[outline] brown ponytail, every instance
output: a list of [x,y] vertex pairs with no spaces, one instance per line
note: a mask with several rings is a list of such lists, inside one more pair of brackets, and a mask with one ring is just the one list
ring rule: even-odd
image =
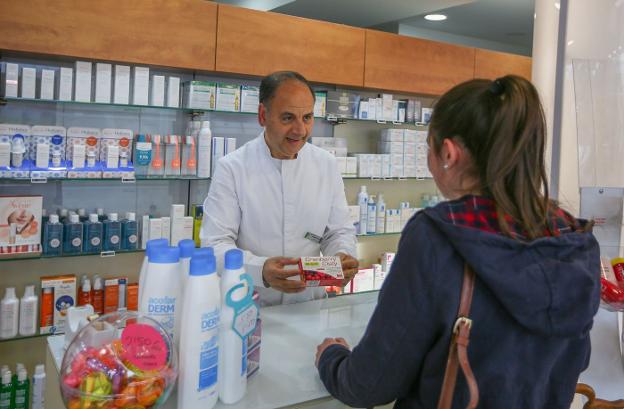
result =
[[457,85],[441,97],[435,105],[429,129],[430,139],[435,152],[439,152],[444,139],[450,138],[460,140],[472,156],[474,162],[473,173],[480,184],[479,188],[483,195],[492,197],[496,204],[499,224],[504,234],[511,235],[509,225],[505,219],[506,214],[526,230],[527,238],[532,239],[543,236],[549,228],[548,213],[550,205],[544,160],[546,124],[543,111],[537,91],[529,81],[517,76],[509,75],[493,81],[477,79]]

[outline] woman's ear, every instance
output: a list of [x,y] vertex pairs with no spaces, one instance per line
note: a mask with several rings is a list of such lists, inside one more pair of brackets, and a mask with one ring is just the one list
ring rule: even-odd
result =
[[446,169],[450,169],[458,164],[461,158],[463,151],[463,147],[454,140],[449,138],[444,138],[442,145],[441,154],[440,156]]

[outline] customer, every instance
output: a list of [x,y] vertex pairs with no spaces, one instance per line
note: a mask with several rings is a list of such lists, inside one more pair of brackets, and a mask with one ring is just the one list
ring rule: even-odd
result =
[[[475,270],[476,277],[470,317],[473,321],[468,354],[480,392],[479,408],[532,409],[569,409],[579,374],[587,367],[590,355],[589,331],[599,304],[599,248],[587,221],[574,219],[549,199],[544,163],[545,120],[536,89],[527,81],[517,76],[506,76],[495,81],[474,80],[458,85],[441,97],[435,106],[429,129],[428,165],[439,189],[449,200],[415,215],[404,229],[392,268],[380,292],[377,307],[359,344],[351,352],[344,339],[327,339],[317,348],[317,365],[321,379],[331,394],[348,405],[366,407],[396,401],[396,408],[435,408],[440,394],[453,326],[457,316],[465,262]],[[469,395],[464,375],[458,375],[453,408],[466,408]]]
[[336,255],[341,257],[347,283],[357,272],[355,229],[349,218],[343,182],[334,157],[329,153],[307,142],[311,134],[314,123],[314,93],[306,79],[298,73],[285,71],[271,74],[261,80],[258,119],[264,130],[259,136],[219,161],[204,206],[204,215],[201,236],[212,247],[219,262],[226,250],[237,247],[245,251],[245,267],[259,289],[260,303],[266,305],[298,302],[325,297],[324,287],[308,288],[297,277],[297,258],[303,256]]

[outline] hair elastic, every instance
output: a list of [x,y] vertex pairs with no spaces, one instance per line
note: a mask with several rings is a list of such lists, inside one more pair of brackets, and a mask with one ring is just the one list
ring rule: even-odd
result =
[[489,90],[493,95],[497,96],[501,95],[504,91],[504,86],[500,79],[497,79],[493,81],[492,82],[488,88],[488,92]]

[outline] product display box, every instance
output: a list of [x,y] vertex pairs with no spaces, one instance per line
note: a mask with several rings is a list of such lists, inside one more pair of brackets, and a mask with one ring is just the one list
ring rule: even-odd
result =
[[337,256],[325,256],[321,257],[301,257],[299,264],[299,268],[301,280],[305,282],[307,287],[330,286],[340,286],[344,278],[344,274],[342,268],[340,258]]
[[253,113],[258,113],[259,97],[259,87],[255,86],[243,85],[241,87],[241,107],[240,112]]
[[47,179],[60,178],[65,178],[67,173],[66,158],[66,128],[59,126],[33,126],[31,129],[31,136],[27,148],[28,157],[33,162],[30,174],[31,178],[43,178]]
[[235,112],[239,112],[240,110],[241,91],[239,85],[218,83],[216,90],[216,110],[222,111]]
[[64,275],[60,276],[41,277],[41,297],[40,320],[40,334],[56,334],[64,332],[67,319],[67,310],[76,304],[76,277],[73,275]]
[[100,130],[96,128],[71,127],[67,131],[67,136],[66,159],[68,172],[67,173],[67,178],[101,178],[101,166],[97,159],[100,157]]
[[321,118],[325,118],[326,114],[327,93],[325,92],[315,92],[314,118],[315,117]]
[[129,129],[120,129],[106,128],[101,131],[100,154],[100,158],[102,170],[102,178],[135,178],[134,168],[132,162],[132,149],[133,131]]
[[346,118],[353,118],[357,116],[357,111],[359,103],[359,96],[353,93],[336,91],[327,91],[326,110],[327,117]]
[[41,252],[42,214],[42,205],[43,201],[42,196],[0,196],[0,258],[5,257],[14,257],[19,254],[30,255]]
[[0,178],[7,178],[22,179],[30,177],[30,170],[32,166],[32,162],[29,158],[27,150],[31,145],[30,136],[31,129],[29,125],[9,124],[0,124]]
[[183,101],[185,108],[192,108],[214,110],[216,106],[216,83],[205,81],[190,81],[183,84]]
[[4,97],[16,98],[18,97],[19,75],[19,65],[14,63],[3,63],[2,68],[1,77],[2,81],[0,91]]

